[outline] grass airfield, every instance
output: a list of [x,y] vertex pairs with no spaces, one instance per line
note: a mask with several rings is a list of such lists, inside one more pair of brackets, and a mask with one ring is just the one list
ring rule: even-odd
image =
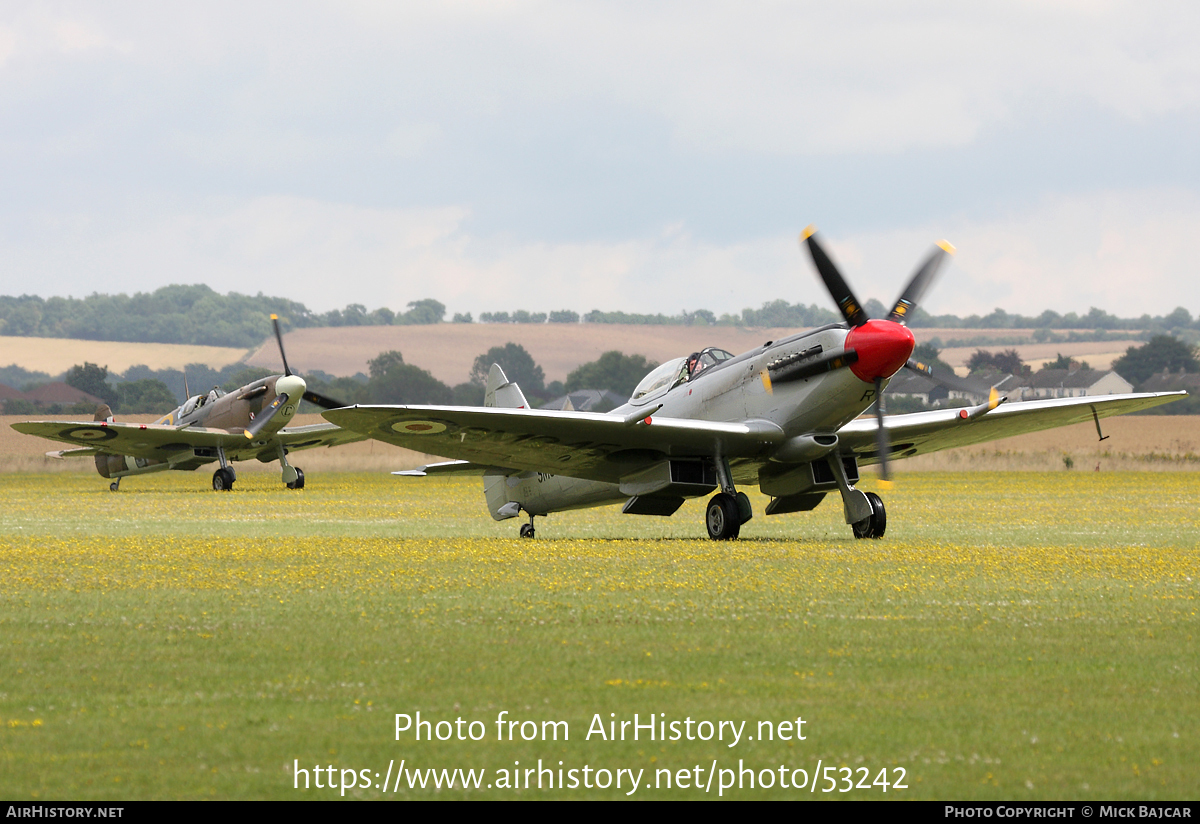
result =
[[[811,513],[765,518],[761,495],[740,542],[717,544],[704,537],[700,500],[668,519],[623,516],[612,507],[538,519],[536,541],[517,539],[517,520],[496,524],[487,516],[478,480],[396,479],[384,474],[311,474],[303,493],[284,491],[275,472],[243,472],[233,493],[214,494],[200,471],[126,479],[117,495],[98,476],[79,473],[0,475],[0,796],[9,799],[241,798],[328,799],[343,797],[340,789],[293,789],[293,768],[334,767],[335,788],[350,770],[363,777],[344,797],[622,798],[630,787],[545,789],[511,787],[514,768],[644,770],[635,798],[717,797],[723,770],[773,770],[775,786],[723,790],[733,798],[1194,799],[1200,791],[1200,651],[1197,612],[1200,479],[1193,473],[903,473],[886,497],[890,523],[883,541],[853,541],[834,496]],[[583,740],[594,715],[618,721],[662,713],[661,720],[746,721],[741,741]],[[484,723],[485,740],[395,741],[394,714],[419,712],[423,719]],[[375,787],[404,758],[406,769],[485,769],[480,789]],[[499,712],[512,721],[567,721],[570,740],[495,740]],[[658,770],[709,770],[716,763],[712,789],[654,788]],[[794,720],[803,716],[805,740],[759,740],[757,722]],[[779,787],[779,766],[795,780],[802,769],[816,790]],[[908,788],[870,786],[882,769]]]

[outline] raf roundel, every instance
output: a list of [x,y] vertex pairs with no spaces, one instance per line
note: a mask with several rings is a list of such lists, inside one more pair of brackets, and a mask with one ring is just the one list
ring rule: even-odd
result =
[[396,432],[402,434],[425,435],[440,433],[446,430],[446,425],[441,423],[430,421],[401,421],[396,423],[392,424],[391,429]]

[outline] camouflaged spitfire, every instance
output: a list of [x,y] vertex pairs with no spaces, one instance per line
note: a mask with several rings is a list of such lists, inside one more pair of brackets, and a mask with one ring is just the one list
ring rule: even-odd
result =
[[92,422],[32,421],[12,424],[17,431],[73,445],[75,448],[48,453],[52,457],[94,457],[98,474],[112,481],[109,488],[116,492],[123,477],[167,470],[194,470],[213,461],[221,464],[211,479],[214,490],[230,490],[237,478],[231,463],[254,459],[264,462],[280,461],[283,481],[289,489],[303,489],[305,481],[303,470],[291,465],[286,456],[292,451],[322,446],[331,446],[363,440],[366,436],[325,423],[287,429],[302,399],[329,409],[345,405],[307,389],[304,379],[291,373],[285,357],[277,316],[271,316],[286,374],[262,378],[227,394],[216,387],[206,394],[192,396],[176,409],[151,424],[122,423],[114,420],[108,406],[98,409]]

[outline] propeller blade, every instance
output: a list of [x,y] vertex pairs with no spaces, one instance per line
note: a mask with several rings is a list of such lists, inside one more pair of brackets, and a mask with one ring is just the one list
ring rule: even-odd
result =
[[938,243],[932,253],[918,268],[912,277],[886,319],[898,323],[905,324],[909,313],[915,309],[924,293],[931,284],[948,255],[954,254],[955,248],[945,240]]
[[317,393],[311,390],[306,390],[302,397],[304,400],[326,409],[334,409],[346,407],[348,404],[342,402]]
[[801,234],[801,241],[805,243],[821,278],[827,290],[833,298],[846,321],[853,327],[861,326],[870,319],[835,265],[815,238],[816,227],[811,225]]
[[250,427],[246,428],[243,433],[248,440],[253,440],[278,412],[288,400],[288,395],[284,393],[277,396],[265,412],[265,414],[260,413],[251,423]]
[[286,359],[278,317],[275,313],[270,315],[272,321],[284,368],[284,374],[289,377],[293,374],[290,369]]
[[889,438],[884,423],[883,378],[876,378],[875,383],[876,395],[875,402],[877,427],[876,432],[876,445],[879,459],[880,475],[880,482],[886,486],[890,483],[890,476],[888,466],[888,454],[890,450]]
[[927,365],[910,358],[905,367],[921,374],[943,387],[954,390],[987,397],[991,391],[991,387],[975,380],[960,377],[952,372],[936,371]]

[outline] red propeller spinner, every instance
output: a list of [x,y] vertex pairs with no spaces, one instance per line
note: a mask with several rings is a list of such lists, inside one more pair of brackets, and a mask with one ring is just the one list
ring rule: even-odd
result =
[[906,326],[888,320],[869,320],[859,326],[851,328],[845,340],[845,349],[858,352],[858,360],[849,367],[852,373],[867,383],[873,383],[878,379],[890,378],[905,366],[915,347],[914,335]]

